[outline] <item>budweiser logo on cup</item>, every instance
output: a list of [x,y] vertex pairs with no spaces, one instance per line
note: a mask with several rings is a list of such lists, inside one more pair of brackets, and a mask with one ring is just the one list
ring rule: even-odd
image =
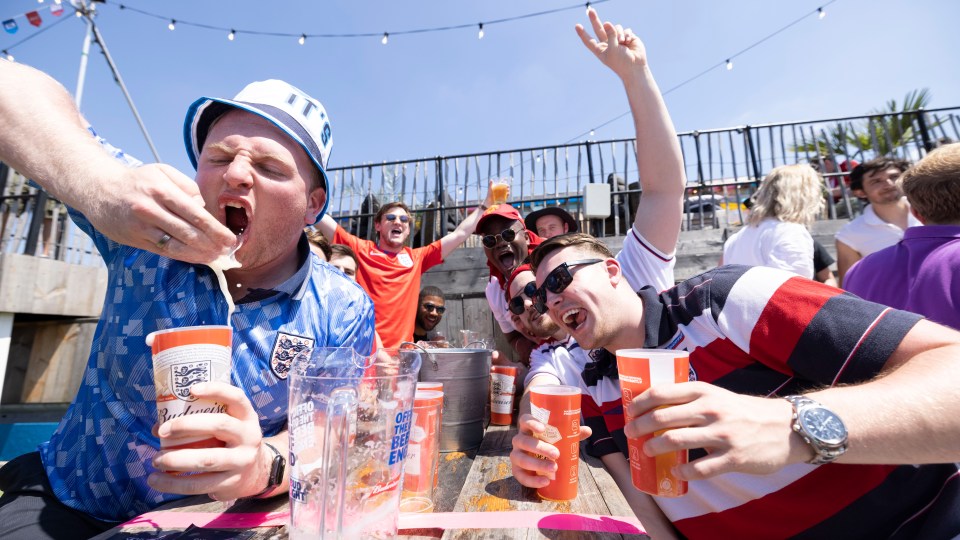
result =
[[506,366],[491,366],[491,416],[490,423],[496,425],[510,425],[512,422],[512,415],[514,402],[515,388],[515,382],[518,371],[516,367]]
[[[190,391],[192,386],[199,383],[215,381],[231,383],[231,347],[232,331],[229,326],[199,326],[170,329],[151,333],[146,339],[152,348],[158,419],[159,423],[191,414],[225,412],[225,406],[215,401],[197,398]],[[175,441],[161,441],[164,447],[179,446],[197,442],[203,438],[188,438]]]

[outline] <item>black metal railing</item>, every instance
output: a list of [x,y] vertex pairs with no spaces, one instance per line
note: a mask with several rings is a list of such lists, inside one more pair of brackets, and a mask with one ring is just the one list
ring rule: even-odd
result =
[[0,252],[40,256],[88,266],[98,266],[103,264],[90,238],[78,229],[67,216],[66,207],[38,186],[22,176],[12,171],[4,164],[0,162]]
[[[353,233],[366,238],[373,237],[372,217],[381,203],[401,199],[414,209],[416,226],[413,245],[424,245],[452,230],[485,192],[487,178],[508,177],[511,182],[511,202],[524,213],[549,204],[563,204],[574,216],[582,216],[582,189],[587,183],[606,182],[611,184],[611,213],[607,219],[583,219],[589,230],[599,236],[624,235],[634,218],[633,210],[640,195],[634,138],[579,143],[331,168],[332,189],[331,214]],[[767,172],[776,166],[794,163],[811,163],[821,171],[828,193],[824,219],[848,218],[858,214],[860,205],[845,182],[850,165],[881,155],[892,155],[914,162],[942,142],[960,140],[960,108],[936,109],[745,126],[678,133],[688,181],[683,229],[721,228],[742,223],[745,209],[744,203]]]
[[[425,245],[453,230],[485,193],[488,178],[508,178],[511,184],[511,203],[524,213],[552,204],[561,205],[582,221],[584,229],[598,236],[625,235],[632,221],[640,192],[634,138],[595,141],[331,168],[328,173],[332,183],[330,213],[350,231],[363,238],[374,238],[373,216],[382,203],[401,199],[415,211],[414,246]],[[943,142],[960,140],[960,108],[955,107],[815,120],[754,125],[678,133],[688,182],[683,229],[724,228],[744,222],[745,202],[766,173],[776,166],[795,163],[811,163],[822,172],[828,202],[823,219],[849,218],[859,213],[860,205],[845,182],[851,165],[881,155],[891,155],[913,162]],[[24,182],[5,182],[0,199],[4,227],[0,251],[42,254],[73,262],[88,258],[93,246],[76,239],[76,231],[57,202],[45,199],[46,194]],[[592,220],[583,216],[583,190],[586,183],[611,183],[610,217]]]

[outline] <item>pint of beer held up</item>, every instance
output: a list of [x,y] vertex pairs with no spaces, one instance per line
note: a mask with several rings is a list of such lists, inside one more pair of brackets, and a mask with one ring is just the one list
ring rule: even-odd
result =
[[491,190],[492,202],[493,205],[505,204],[509,198],[510,186],[510,178],[505,177],[494,180],[490,190]]

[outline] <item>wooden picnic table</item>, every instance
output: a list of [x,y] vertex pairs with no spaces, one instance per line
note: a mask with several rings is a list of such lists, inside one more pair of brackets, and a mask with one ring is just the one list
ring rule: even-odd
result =
[[[490,528],[489,520],[480,528],[437,527],[401,528],[398,537],[404,540],[443,539],[545,539],[558,540],[591,538],[607,540],[647,538],[641,533],[598,532],[579,530],[563,530],[565,526],[551,527],[551,519],[568,514],[592,516],[621,516],[625,521],[634,519],[634,515],[616,484],[598,461],[581,452],[578,495],[573,501],[559,502],[541,500],[534,490],[522,486],[512,477],[509,456],[515,426],[490,426],[486,431],[481,446],[477,450],[440,454],[439,481],[435,495],[435,514],[416,514],[419,522],[429,523],[434,517],[456,516],[459,511],[473,514],[487,512],[515,512],[514,516],[541,516],[540,521],[516,527]],[[229,514],[274,513],[281,515],[289,509],[288,498],[280,497],[264,500],[243,500],[232,504],[214,501],[204,496],[196,496],[174,502],[159,508],[160,512],[214,513],[223,518],[230,518]],[[154,538],[183,529],[190,524],[168,526],[141,522],[134,525],[121,525],[96,537],[95,540],[118,540],[122,538]],[[235,537],[215,520],[195,537],[208,538],[212,528],[219,529],[217,538],[238,538],[284,540],[288,538],[285,525],[237,528]],[[509,514],[489,514],[494,521]]]

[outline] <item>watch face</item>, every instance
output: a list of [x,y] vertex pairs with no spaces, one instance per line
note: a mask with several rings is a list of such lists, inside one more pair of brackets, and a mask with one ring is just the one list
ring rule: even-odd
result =
[[846,438],[847,432],[843,423],[837,415],[827,409],[819,407],[813,407],[803,411],[801,416],[800,421],[804,429],[812,436],[826,444],[841,444]]

